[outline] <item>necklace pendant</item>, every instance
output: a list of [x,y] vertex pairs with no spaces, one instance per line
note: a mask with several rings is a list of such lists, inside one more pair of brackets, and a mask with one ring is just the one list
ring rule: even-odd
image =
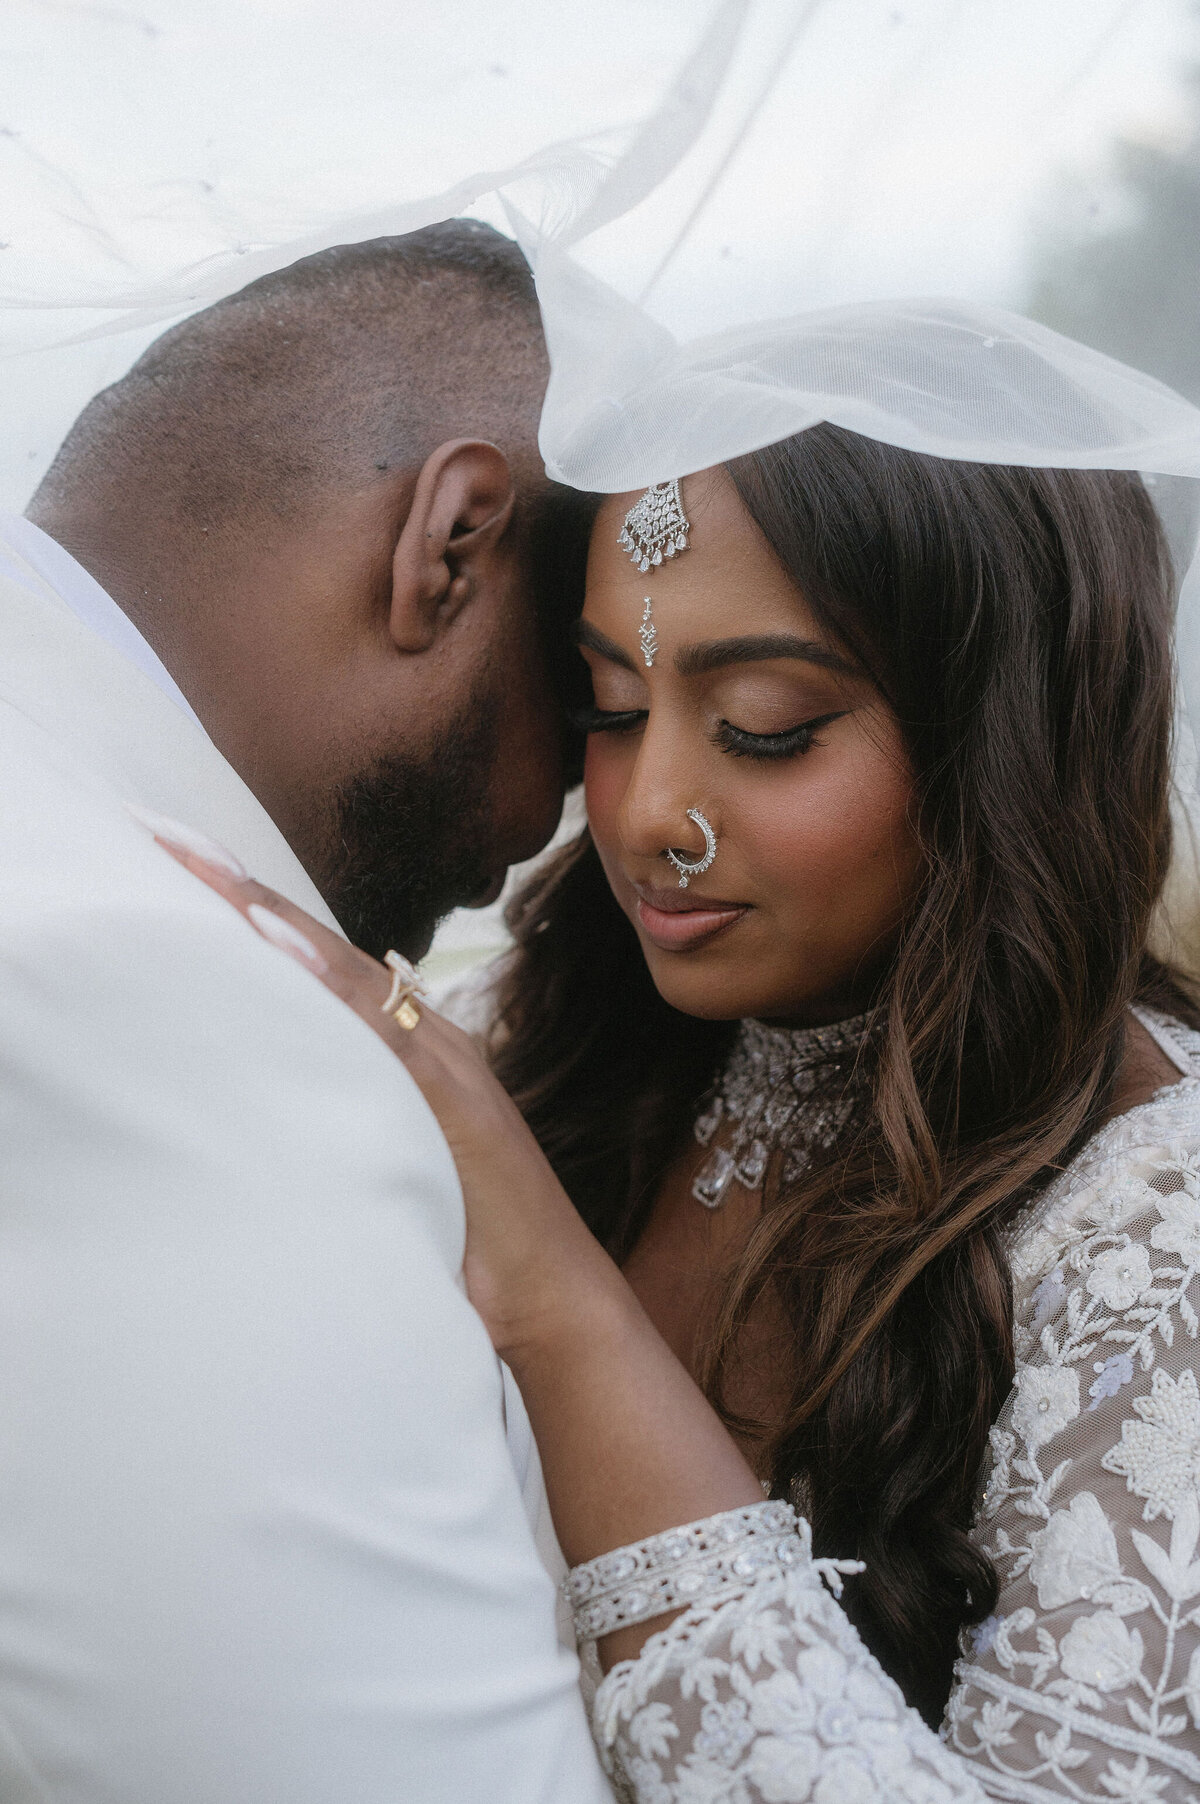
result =
[[[692,1180],[691,1196],[710,1211],[722,1206],[734,1182],[751,1194],[762,1191],[774,1156],[779,1155],[778,1175],[785,1186],[797,1182],[818,1155],[833,1147],[866,1101],[866,1081],[857,1059],[872,1028],[868,1017],[812,1029],[781,1029],[753,1020],[742,1021],[725,1066],[692,1124],[694,1140],[710,1151]],[[727,1145],[714,1145],[717,1129],[728,1123]]]
[[712,1106],[696,1118],[693,1129],[694,1137],[699,1145],[706,1146],[711,1142],[723,1118],[724,1112],[721,1102],[717,1098]]
[[693,1198],[709,1210],[715,1210],[722,1205],[734,1176],[735,1162],[732,1156],[725,1148],[717,1147],[704,1163],[693,1180],[691,1191]]
[[765,1178],[769,1159],[768,1149],[761,1140],[755,1139],[745,1153],[737,1162],[734,1175],[739,1183],[749,1190],[757,1190]]

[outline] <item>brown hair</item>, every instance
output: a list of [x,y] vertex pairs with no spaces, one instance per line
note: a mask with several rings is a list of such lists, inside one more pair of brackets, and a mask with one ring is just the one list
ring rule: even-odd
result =
[[[1196,1019],[1175,978],[1144,949],[1170,856],[1171,578],[1158,521],[1139,477],[1118,473],[1033,470],[935,460],[822,425],[728,466],[742,500],[825,631],[867,669],[899,719],[915,773],[914,812],[928,867],[875,1000],[883,1027],[869,1051],[873,1106],[835,1149],[791,1188],[776,1184],[725,1289],[707,1383],[719,1407],[748,1315],[770,1290],[791,1329],[790,1404],[763,1432],[775,1494],[803,1496],[819,1553],[863,1558],[868,1570],[847,1589],[847,1607],[874,1651],[931,1721],[945,1705],[960,1628],[987,1615],[996,1601],[996,1574],[968,1535],[989,1430],[1012,1381],[1011,1294],[1004,1235],[1020,1209],[1079,1149],[1109,1109],[1123,1053],[1127,1004],[1140,995]],[[631,1248],[729,1043],[733,1025],[686,1018],[662,1002],[585,833],[517,899],[510,916],[519,947],[501,988],[493,1060],[585,1219],[618,1259]]]

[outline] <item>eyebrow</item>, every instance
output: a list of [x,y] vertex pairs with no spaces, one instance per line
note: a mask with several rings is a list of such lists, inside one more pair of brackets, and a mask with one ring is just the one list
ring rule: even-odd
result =
[[576,625],[575,634],[577,643],[596,652],[610,661],[630,671],[636,671],[636,667],[627,653],[612,639],[586,621],[580,620]]
[[819,642],[788,634],[774,634],[737,637],[683,647],[675,656],[676,670],[683,676],[699,675],[735,664],[780,659],[793,659],[815,664],[845,675],[860,675],[852,663]]
[[[679,674],[686,677],[704,674],[735,664],[782,659],[790,659],[812,663],[844,675],[857,676],[861,674],[854,664],[819,642],[788,634],[741,636],[723,640],[704,642],[682,648],[675,656],[675,665]],[[576,629],[577,641],[622,667],[636,672],[636,664],[618,644],[588,622],[580,620]]]

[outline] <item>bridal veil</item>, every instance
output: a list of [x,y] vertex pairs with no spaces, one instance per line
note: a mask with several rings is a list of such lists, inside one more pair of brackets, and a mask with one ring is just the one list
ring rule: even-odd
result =
[[[453,0],[439,8],[358,0],[11,0],[0,33],[0,339],[7,409],[0,498],[21,507],[74,413],[169,322],[308,252],[473,211],[518,237],[535,271],[552,360],[541,442],[550,473],[580,488],[619,492],[699,469],[825,421],[923,453],[999,463],[1141,470],[1161,510],[1180,579],[1180,792],[1195,801],[1193,720],[1200,721],[1200,563],[1194,569],[1200,442],[1200,400],[1200,233],[1200,29],[1186,0],[610,0],[603,9],[553,0]],[[1190,835],[1183,833],[1174,912],[1183,935],[1200,893]]]

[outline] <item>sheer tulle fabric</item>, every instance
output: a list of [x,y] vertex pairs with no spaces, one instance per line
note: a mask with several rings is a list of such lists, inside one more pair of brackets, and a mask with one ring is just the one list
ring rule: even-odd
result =
[[20,0],[4,21],[0,179],[8,239],[0,253],[0,350],[146,331],[320,245],[409,229],[478,205],[510,223],[535,265],[555,364],[542,439],[550,469],[580,487],[619,490],[707,466],[823,419],[937,456],[1200,475],[1200,413],[1163,385],[1020,315],[1020,256],[997,251],[1034,227],[1040,183],[1103,144],[1128,121],[1129,60],[1162,4],[1012,0],[1002,19],[960,0],[914,0],[902,7],[814,0],[677,0],[669,8],[615,5],[602,23],[539,0],[500,10],[461,0],[423,21],[364,0],[147,1],[133,8]]
[[[1026,316],[1025,262],[1057,173],[1096,169],[1110,146],[1137,129],[1133,92],[1163,138],[1184,127],[1168,88],[1189,47],[1167,0],[689,0],[609,0],[603,10],[545,0],[400,9],[375,0],[11,0],[0,28],[0,345],[6,389],[3,501],[21,507],[77,410],[167,323],[309,252],[478,210],[519,238],[536,274],[553,363],[541,442],[550,473],[579,488],[621,491],[718,463],[823,420],[940,458],[1141,471],[1153,482],[1181,576],[1192,558],[1200,410],[1157,379]],[[605,1683],[599,1698],[600,1739],[638,1804],[727,1799],[1016,1799],[1200,1796],[1195,1479],[1200,1430],[1193,1360],[1200,1262],[1200,1140],[1194,1079],[1083,1161],[1016,1251],[1025,1342],[1017,1388],[998,1425],[992,1487],[978,1526],[1006,1584],[999,1614],[964,1666],[942,1744],[907,1713],[824,1592],[801,1586],[685,1648],[680,1630]],[[1179,642],[1185,694],[1200,706],[1200,576],[1184,582]]]
[[1033,245],[1063,180],[1087,171],[1099,230],[1106,224],[1103,160],[1130,129],[1183,133],[1188,53],[1183,0],[1010,0],[1002,11],[961,1],[677,0],[662,8],[615,0],[603,16],[538,0],[500,9],[472,0],[418,12],[357,0],[157,0],[127,7],[17,0],[0,27],[0,356],[5,360],[6,436],[0,455],[0,504],[22,506],[77,409],[168,322],[308,252],[477,210],[516,234],[535,268],[554,366],[540,436],[550,472],[580,488],[618,491],[703,468],[824,420],[931,455],[1014,463],[1139,469],[1156,478],[1181,577],[1194,545],[1192,485],[1165,481],[1200,476],[1200,411],[1158,381],[1025,317]]
[[[1034,465],[1139,469],[1153,486],[1180,578],[1181,825],[1199,817],[1193,776],[1200,705],[1200,568],[1192,570],[1200,470],[1200,410],[1160,381],[1027,316],[1047,247],[1073,242],[1092,341],[1122,342],[1160,368],[1193,367],[1194,307],[1170,310],[1160,296],[1192,293],[1190,193],[1200,206],[1200,133],[1188,71],[1200,41],[1186,0],[852,0],[613,0],[602,12],[542,0],[401,10],[370,0],[150,0],[119,7],[76,0],[15,0],[0,25],[0,350],[6,384],[0,506],[22,507],[75,413],[169,322],[308,252],[476,211],[518,236],[535,269],[553,365],[540,439],[550,473],[577,487],[618,492],[715,464],[824,420],[933,456]],[[1150,303],[1139,306],[1128,268],[1098,279],[1114,229],[1174,183],[1182,212],[1148,221]],[[1173,892],[1177,943],[1200,939],[1195,831],[1183,831]],[[1112,175],[1142,145],[1171,176],[1131,194]]]

